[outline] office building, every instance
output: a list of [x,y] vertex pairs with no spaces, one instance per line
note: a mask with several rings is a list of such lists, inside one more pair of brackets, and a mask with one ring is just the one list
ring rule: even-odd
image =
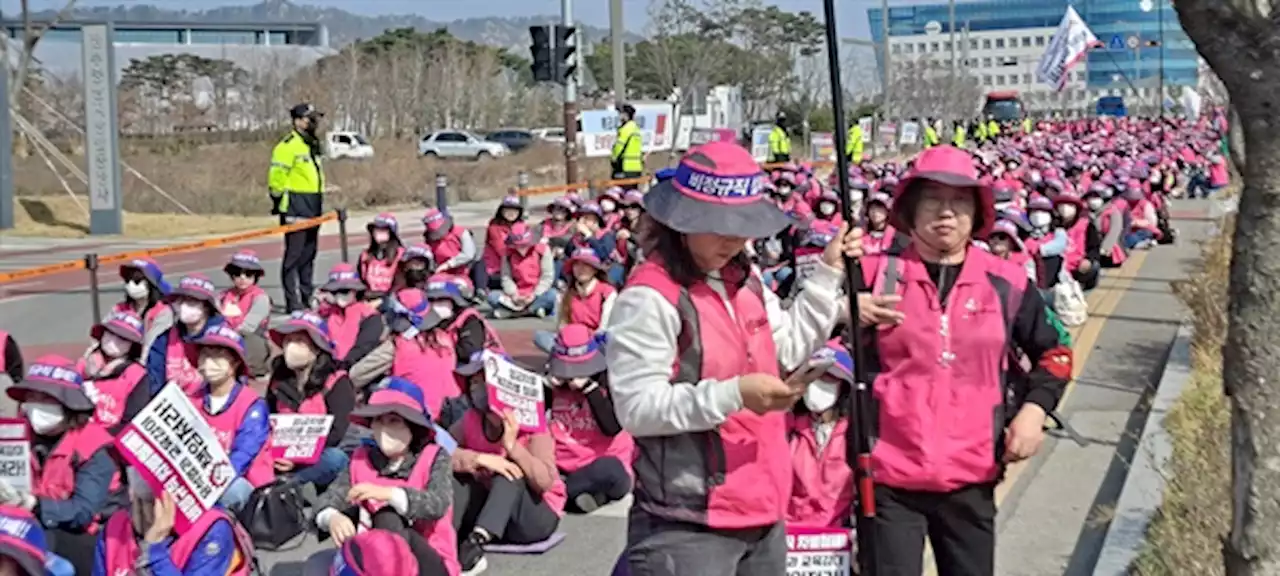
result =
[[[985,91],[1015,90],[1023,95],[1024,104],[1031,110],[1081,110],[1089,107],[1101,95],[1117,94],[1154,107],[1162,76],[1166,94],[1178,95],[1181,86],[1198,86],[1199,56],[1179,24],[1177,14],[1166,0],[988,0],[979,2],[956,2],[955,20],[959,68],[973,76]],[[950,70],[950,6],[946,3],[888,8],[889,60],[928,57],[943,63],[942,71]],[[1035,80],[1035,68],[1069,5],[1073,5],[1102,44],[1074,67],[1065,89],[1059,93]],[[884,43],[884,20],[881,8],[867,10],[873,40],[879,45]],[[885,61],[879,51],[876,60],[882,72]]]

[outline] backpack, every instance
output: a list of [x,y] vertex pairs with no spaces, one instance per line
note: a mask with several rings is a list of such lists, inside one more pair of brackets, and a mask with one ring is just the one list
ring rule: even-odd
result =
[[305,502],[300,485],[281,479],[255,489],[243,509],[239,513],[237,518],[252,539],[256,548],[274,551],[287,550],[299,547],[304,543],[307,530],[307,523],[305,511]]

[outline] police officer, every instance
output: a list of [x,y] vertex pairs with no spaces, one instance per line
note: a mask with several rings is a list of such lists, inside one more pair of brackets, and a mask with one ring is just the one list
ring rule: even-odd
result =
[[776,116],[774,126],[770,133],[768,138],[769,154],[769,163],[781,163],[790,162],[791,158],[791,138],[785,127],[787,118],[785,112],[779,111]]
[[623,104],[619,110],[620,122],[611,154],[611,165],[614,179],[627,179],[640,177],[644,170],[642,133],[634,118],[636,113],[635,108],[628,104]]
[[[272,214],[279,215],[282,225],[321,216],[323,212],[323,173],[321,161],[322,145],[317,135],[317,128],[323,115],[310,104],[302,103],[290,109],[294,129],[274,147],[269,174],[269,191],[273,203]],[[313,279],[313,265],[318,252],[319,226],[286,233],[281,272],[287,310],[290,313],[308,308],[314,290]]]

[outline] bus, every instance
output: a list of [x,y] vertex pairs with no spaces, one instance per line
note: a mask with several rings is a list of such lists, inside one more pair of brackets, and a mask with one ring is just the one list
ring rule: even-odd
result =
[[1127,114],[1127,110],[1123,96],[1105,96],[1099,98],[1096,103],[1096,116],[1103,116],[1125,117]]
[[1002,123],[1021,121],[1025,115],[1024,107],[1016,91],[988,92],[982,111],[982,116],[985,118],[989,116]]

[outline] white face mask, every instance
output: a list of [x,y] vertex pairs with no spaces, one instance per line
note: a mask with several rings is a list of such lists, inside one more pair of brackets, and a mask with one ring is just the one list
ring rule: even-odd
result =
[[283,356],[286,366],[295,370],[311,365],[316,360],[316,354],[312,347],[303,341],[292,340],[285,343],[283,347]]
[[850,198],[853,203],[859,203],[863,200],[864,196],[864,192],[861,190],[850,190]]
[[22,411],[29,422],[34,432],[41,435],[50,435],[59,431],[65,420],[64,408],[59,404],[54,403],[32,402],[22,404]]
[[1103,206],[1104,202],[1101,198],[1093,197],[1087,200],[1087,204],[1090,210],[1097,211]]
[[205,319],[205,307],[202,303],[189,301],[185,301],[177,304],[177,311],[179,320],[184,324],[189,325],[199,323]]
[[1078,209],[1076,205],[1072,204],[1063,204],[1058,206],[1058,213],[1065,219],[1072,219],[1077,215]]
[[407,450],[412,437],[412,433],[407,424],[402,423],[394,424],[387,424],[381,419],[375,421],[372,426],[375,441],[383,454],[389,457],[395,457],[404,454]]
[[125,283],[124,288],[125,292],[129,299],[137,301],[146,300],[150,293],[150,286],[146,281],[138,282],[129,281]]
[[345,292],[343,293],[338,293],[333,295],[332,302],[339,307],[345,308],[355,302],[355,293]]
[[806,390],[803,397],[806,408],[811,412],[815,414],[824,412],[832,408],[837,400],[839,387],[838,383],[822,378],[810,384]]
[[449,319],[453,317],[453,307],[451,303],[445,302],[437,302],[431,304],[431,310],[439,317],[443,319]]
[[606,199],[602,199],[599,203],[601,210],[606,213],[614,211],[616,208],[616,203],[612,200]]
[[835,206],[829,203],[824,203],[819,206],[819,211],[822,215],[827,216],[831,215],[835,213]]
[[230,360],[212,355],[205,355],[200,358],[198,370],[202,377],[210,383],[220,383],[224,382],[231,377],[232,369]]
[[1052,218],[1049,213],[1041,211],[1037,211],[1029,214],[1029,220],[1032,225],[1038,228],[1043,228],[1048,226],[1051,222]]
[[132,346],[132,343],[111,332],[104,332],[99,342],[99,349],[106,357],[111,359],[123,357],[128,353]]

